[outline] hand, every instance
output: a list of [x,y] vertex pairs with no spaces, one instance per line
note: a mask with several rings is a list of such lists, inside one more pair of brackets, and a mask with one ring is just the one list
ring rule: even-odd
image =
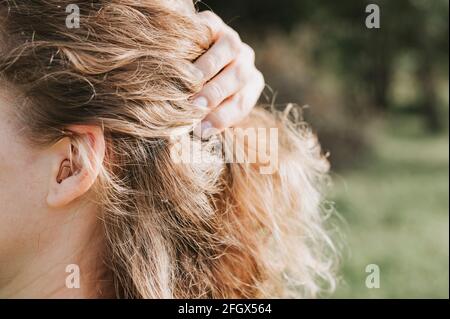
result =
[[211,28],[214,43],[209,50],[196,61],[194,65],[202,72],[205,83],[204,87],[194,98],[193,102],[195,106],[208,108],[212,111],[205,117],[200,126],[203,137],[207,137],[209,131],[219,132],[238,123],[248,115],[256,104],[265,84],[263,75],[255,66],[255,52],[251,47],[241,41],[238,33],[224,23],[217,15],[210,11],[204,11],[197,14]]

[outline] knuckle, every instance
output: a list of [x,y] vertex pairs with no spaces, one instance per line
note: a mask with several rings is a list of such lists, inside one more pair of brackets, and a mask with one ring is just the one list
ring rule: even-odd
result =
[[247,54],[254,63],[255,59],[256,54],[253,48],[246,44],[244,46]]
[[210,10],[205,10],[200,12],[199,11],[199,15],[209,20],[215,20],[220,18]]
[[240,36],[238,32],[231,28],[229,29],[231,29],[230,34],[231,36],[234,40],[235,41],[240,44],[242,44],[242,41]]
[[221,18],[213,12],[209,10],[206,10],[199,13],[199,15],[205,19],[209,25],[218,26],[220,26],[223,22]]
[[246,81],[252,79],[254,79],[254,70],[256,70],[256,72],[260,72],[259,71],[255,69],[254,65],[249,63],[245,58],[241,58],[236,62],[233,72],[234,70],[234,75],[237,80],[242,81]]
[[242,48],[242,43],[238,34],[233,29],[231,32],[226,35],[226,38],[229,46],[231,50],[234,54],[237,54],[241,52]]
[[246,79],[247,78],[247,74],[246,65],[245,63],[238,62],[240,63],[236,63],[233,68],[233,76],[235,80],[240,82],[241,81]]
[[257,78],[260,85],[260,86],[264,87],[265,85],[265,78],[263,74],[263,73],[258,70],[257,71]]
[[266,83],[264,76],[261,72],[262,71],[256,70],[253,76],[254,82],[257,88],[262,89],[265,87]]

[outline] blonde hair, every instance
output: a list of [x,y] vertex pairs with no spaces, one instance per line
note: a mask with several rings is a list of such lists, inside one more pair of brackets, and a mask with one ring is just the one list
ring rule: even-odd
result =
[[[107,145],[107,153],[95,192],[104,227],[106,241],[105,264],[112,270],[117,298],[198,298],[315,297],[323,288],[334,288],[335,250],[324,226],[326,217],[321,211],[322,187],[328,168],[328,162],[321,152],[316,138],[299,118],[293,119],[294,108],[282,113],[257,108],[241,126],[245,127],[278,128],[278,171],[269,175],[260,174],[257,164],[241,163],[228,163],[210,147],[215,140],[202,141],[191,134],[193,120],[202,120],[206,111],[194,107],[189,101],[202,88],[191,64],[208,48],[211,38],[210,30],[196,18],[193,6],[186,6],[186,1],[150,0],[146,1],[126,0],[78,1],[81,14],[80,29],[68,29],[65,25],[67,0],[0,0],[1,23],[4,36],[0,58],[0,75],[23,93],[26,101],[18,109],[30,139],[40,145],[47,145],[67,136],[71,137],[79,150],[87,147],[82,138],[67,130],[68,125],[79,124],[97,125],[103,128]],[[171,156],[172,136],[183,129],[191,141],[201,145],[202,158],[215,157],[214,164],[175,162]]]

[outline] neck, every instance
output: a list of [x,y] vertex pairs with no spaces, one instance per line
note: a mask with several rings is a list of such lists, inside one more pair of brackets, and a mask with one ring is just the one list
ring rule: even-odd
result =
[[[73,216],[57,230],[50,228],[46,230],[46,234],[39,237],[36,247],[28,256],[22,256],[20,263],[16,263],[14,272],[5,275],[0,272],[0,297],[7,298],[111,298],[114,290],[107,269],[103,263],[104,249],[104,238],[102,229],[97,220],[92,223],[88,222],[96,214],[79,212]],[[47,232],[53,235],[51,239]]]

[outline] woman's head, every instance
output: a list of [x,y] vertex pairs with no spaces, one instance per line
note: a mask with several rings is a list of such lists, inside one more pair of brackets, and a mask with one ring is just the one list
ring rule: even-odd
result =
[[[76,233],[73,237],[87,245],[94,242],[120,297],[249,297],[285,295],[284,278],[307,297],[319,291],[319,281],[332,282],[332,260],[320,210],[320,181],[328,167],[325,159],[321,157],[314,138],[308,130],[300,129],[264,111],[254,112],[243,127],[277,128],[279,132],[279,168],[273,175],[261,175],[256,165],[226,162],[221,153],[214,152],[213,141],[201,141],[190,133],[195,123],[205,115],[205,111],[194,107],[189,101],[200,89],[200,80],[191,63],[209,47],[210,35],[208,28],[194,17],[194,9],[184,1],[136,0],[80,1],[80,28],[68,28],[66,8],[71,1],[49,0],[31,1],[0,1],[0,82],[0,109],[3,115],[0,122],[0,205],[4,208],[1,214],[0,263],[10,257],[37,255],[44,249],[56,245],[50,241],[55,234]],[[178,163],[173,157],[174,136],[185,135],[195,146],[202,159],[214,157],[215,161]],[[66,162],[70,162],[70,173],[61,181],[57,178]]]

